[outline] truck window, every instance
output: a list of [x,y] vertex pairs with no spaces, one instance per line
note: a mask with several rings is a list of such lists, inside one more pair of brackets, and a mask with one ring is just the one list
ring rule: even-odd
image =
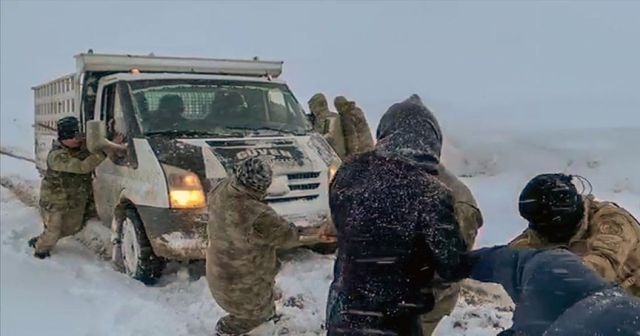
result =
[[289,123],[291,115],[289,112],[290,110],[287,108],[284,95],[282,91],[278,90],[270,90],[268,93],[268,100],[269,108],[271,111],[271,120],[282,123]]
[[[127,138],[127,130],[122,109],[122,106],[119,95],[116,90],[116,84],[113,84],[106,87],[103,91],[101,113],[101,119],[105,121],[107,130],[107,138],[112,141],[121,141],[126,142]],[[117,155],[113,154],[108,156],[115,164],[122,165],[128,165],[129,163],[127,155]]]
[[156,134],[160,133],[178,136],[249,136],[265,134],[283,133],[306,134],[310,129],[302,110],[286,85],[279,83],[198,79],[154,79],[128,82],[136,115],[143,133],[148,134]]
[[101,117],[100,119],[105,121],[107,125],[107,133],[110,140],[113,135],[112,131],[109,127],[110,122],[113,120],[114,112],[115,88],[115,83],[104,88],[102,97],[101,112]]
[[112,130],[114,135],[121,134],[126,137],[128,134],[125,122],[121,99],[120,100],[120,95],[116,92],[114,102],[113,125]]

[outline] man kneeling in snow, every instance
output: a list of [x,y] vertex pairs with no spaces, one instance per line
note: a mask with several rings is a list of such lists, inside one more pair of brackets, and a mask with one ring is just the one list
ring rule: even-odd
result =
[[462,262],[467,246],[457,220],[454,208],[455,200],[450,189],[438,179],[441,139],[439,127],[433,116],[416,95],[389,108],[380,122],[378,140],[374,150],[349,158],[337,172],[330,190],[330,207],[338,235],[338,251],[327,306],[327,335],[423,335],[418,316],[432,310],[435,299],[432,290],[427,290],[435,274],[447,281],[460,280],[455,271]]
[[[264,202],[267,190],[272,182],[272,170],[266,162],[259,158],[249,158],[238,165],[235,175],[222,182],[210,192],[208,200],[209,215],[208,232],[209,241],[206,257],[206,274],[210,290],[215,300],[228,314],[218,321],[216,327],[217,335],[242,335],[252,330],[275,316],[274,292],[275,278],[277,272],[276,249],[296,247],[303,244],[295,226],[281,217]],[[313,244],[333,241],[319,237],[305,237],[304,244]]]

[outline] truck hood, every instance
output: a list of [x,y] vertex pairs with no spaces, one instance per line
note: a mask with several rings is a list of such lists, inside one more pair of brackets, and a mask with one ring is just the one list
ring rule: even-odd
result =
[[233,139],[190,139],[178,140],[183,144],[201,147],[203,159],[207,178],[224,178],[227,174],[221,175],[222,171],[230,174],[238,162],[251,157],[261,156],[271,161],[275,176],[285,173],[312,171],[319,171],[325,168],[320,164],[306,144],[310,138],[306,136],[301,137]]
[[274,174],[274,187],[280,178],[287,177],[319,176],[327,171],[327,166],[339,159],[324,140],[314,134],[302,136],[288,136],[249,138],[211,138],[185,139],[149,138],[148,140],[160,163],[169,165],[194,172],[204,183],[205,191],[232,172],[236,163],[250,157],[261,156],[271,161]]

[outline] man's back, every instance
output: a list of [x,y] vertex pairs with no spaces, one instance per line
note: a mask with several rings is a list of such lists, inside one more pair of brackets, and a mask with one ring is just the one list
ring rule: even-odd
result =
[[207,255],[207,262],[212,266],[220,269],[219,275],[225,274],[229,276],[250,273],[254,274],[259,278],[262,272],[275,273],[275,248],[266,244],[255,235],[254,225],[261,214],[269,209],[267,205],[259,201],[258,197],[253,197],[249,192],[241,190],[234,186],[231,180],[223,182],[209,194],[209,222],[208,227],[209,243]]
[[41,183],[40,200],[40,204],[42,208],[51,209],[55,208],[61,210],[77,207],[84,208],[85,204],[92,193],[91,176],[91,172],[102,160],[103,156],[96,155],[92,155],[85,149],[71,149],[63,146],[59,143],[55,142],[47,158],[47,164],[48,168]]
[[[453,201],[448,189],[424,168],[409,164],[401,160],[382,157],[372,151],[358,156],[344,164],[337,174],[331,189],[330,202],[333,217],[338,233],[338,255],[335,268],[332,289],[339,297],[335,306],[329,307],[328,326],[343,329],[385,327],[384,319],[394,320],[393,316],[414,316],[430,308],[432,298],[422,297],[418,289],[429,282],[435,270],[446,276],[448,266],[457,265],[466,247],[454,218]],[[363,321],[358,312],[382,316],[380,320],[368,318]]]

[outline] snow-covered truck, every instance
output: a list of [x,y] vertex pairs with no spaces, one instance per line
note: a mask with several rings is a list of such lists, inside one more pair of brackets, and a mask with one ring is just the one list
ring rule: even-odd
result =
[[267,202],[278,212],[310,233],[328,218],[328,184],[341,161],[324,139],[312,130],[305,112],[285,82],[278,79],[282,71],[282,62],[255,60],[237,60],[97,54],[90,52],[75,56],[77,68],[76,72],[33,88],[35,105],[35,153],[38,170],[46,170],[46,156],[56,135],[55,124],[59,118],[69,115],[79,117],[90,148],[110,144],[114,137],[124,138],[127,148],[126,153],[108,158],[95,171],[94,196],[98,217],[110,231],[112,239],[108,250],[115,265],[134,278],[145,281],[158,277],[167,260],[196,260],[204,258],[207,214],[206,193],[228,175],[235,163],[246,158],[259,155],[271,159],[274,170],[274,181],[268,191]]

